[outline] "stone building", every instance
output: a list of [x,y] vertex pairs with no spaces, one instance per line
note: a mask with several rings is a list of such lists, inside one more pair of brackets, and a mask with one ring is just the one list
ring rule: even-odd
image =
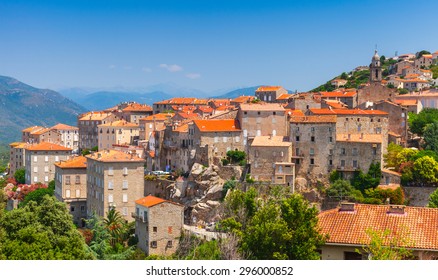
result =
[[401,244],[400,246],[413,251],[414,258],[422,260],[434,260],[438,259],[438,242],[437,238],[438,218],[438,209],[434,208],[416,207],[412,207],[401,205],[380,205],[345,203],[341,203],[341,205],[337,208],[321,212],[318,216],[318,223],[322,234],[327,234],[328,238],[325,243],[320,249],[322,260],[367,260],[370,256],[362,249],[368,245],[369,236],[368,231],[372,230],[376,232],[381,232],[388,231],[388,237],[383,239],[384,245],[389,246],[388,240],[407,240],[406,244]]
[[405,107],[389,101],[381,101],[373,104],[373,108],[377,110],[383,111],[388,113],[389,118],[388,119],[388,133],[393,133],[391,134],[396,135],[400,138],[399,141],[402,146],[406,146],[408,127],[407,119],[408,117],[408,109]]
[[139,124],[139,120],[153,114],[153,108],[150,106],[146,104],[141,104],[133,102],[130,102],[126,107],[122,109],[120,115],[120,119],[122,119],[128,122],[132,123]]
[[10,148],[9,171],[9,178],[13,178],[15,173],[17,170],[25,167],[25,149],[26,143],[22,142],[16,142],[9,144]]
[[357,92],[355,91],[337,91],[333,92],[321,92],[319,93],[321,97],[319,98],[326,100],[336,100],[341,102],[347,105],[348,108],[353,109],[357,107]]
[[30,132],[28,142],[31,143],[39,143],[43,142],[52,143],[60,145],[61,143],[61,133],[56,130],[49,128],[43,128],[38,130]]
[[91,216],[94,212],[97,216],[106,217],[108,211],[112,208],[119,212],[128,222],[134,219],[128,214],[135,211],[135,205],[134,201],[144,196],[144,160],[133,154],[129,154],[113,150],[104,150],[87,156],[87,215]]
[[150,137],[153,131],[164,128],[165,127],[165,123],[171,123],[171,119],[174,115],[174,113],[159,113],[143,118],[142,117],[139,121],[139,140],[149,140]]
[[286,110],[279,103],[266,103],[246,104],[244,103],[239,106],[237,117],[242,129],[243,135],[243,145],[246,146],[246,144],[256,136],[288,136],[287,117]]
[[317,115],[313,116],[292,116],[290,119],[290,140],[293,144],[293,161],[295,165],[297,176],[312,178],[321,178],[326,176],[333,168],[335,164],[335,157],[334,153],[336,140],[337,119],[336,115]]
[[90,112],[83,114],[78,117],[79,139],[79,150],[87,149],[91,149],[98,146],[98,138],[99,134],[98,125],[104,124],[115,121],[119,119],[116,115],[110,112]]
[[315,108],[321,108],[321,98],[317,97],[317,94],[309,93],[303,93],[296,95],[292,98],[291,98],[289,103],[285,108],[287,109],[300,110],[304,112],[310,109]]
[[189,140],[189,123],[185,121],[185,123],[177,125],[171,125],[167,126],[164,133],[163,150],[162,155],[164,152],[166,166],[167,166],[172,170],[186,172],[190,170],[190,159],[192,158],[193,144],[192,145],[193,140]]
[[230,105],[235,106],[239,106],[240,104],[249,103],[250,103],[255,100],[255,96],[247,96],[243,95],[238,97],[237,97],[233,99],[230,101]]
[[383,167],[383,138],[381,134],[349,134],[337,133],[335,148],[333,154],[333,164],[332,168],[342,172],[345,178],[352,178],[354,172],[360,169],[365,173],[367,173],[371,164],[374,163],[380,163]]
[[40,130],[44,129],[44,127],[40,126],[31,126],[33,127],[29,127],[22,130],[22,142],[27,143],[31,143],[33,141],[31,137],[32,133],[34,133]]
[[[230,119],[212,119],[210,120],[194,120],[193,123],[188,125],[189,134],[188,139],[190,147],[192,147],[196,150],[194,160],[199,163],[209,165],[213,163],[213,157],[225,157],[227,152],[231,150],[239,150],[243,151],[246,144],[243,139],[240,124],[238,120]],[[188,165],[191,166],[192,162]]]
[[184,215],[184,206],[173,202],[149,195],[135,201],[135,210],[132,214],[136,222],[135,233],[138,238],[138,247],[148,255],[162,255],[169,256],[176,252],[179,245],[179,240],[182,234]]
[[431,54],[424,54],[420,57],[415,59],[414,62],[414,67],[418,69],[423,68],[427,68],[431,66],[432,65],[433,55]]
[[180,97],[176,97],[178,98],[173,98],[166,100],[161,101],[153,103],[153,112],[154,114],[161,113],[168,111],[173,110],[172,106],[193,106],[204,105],[208,105],[208,100],[206,99],[190,98],[186,97],[182,98]]
[[72,149],[52,143],[42,142],[38,144],[29,144],[24,147],[25,151],[25,166],[26,170],[25,183],[28,184],[38,183],[39,182],[47,185],[50,181],[54,179],[55,173],[55,168],[54,164],[59,161],[68,159],[72,153]]
[[87,219],[86,203],[87,205],[87,173],[86,158],[82,156],[79,156],[55,163],[55,197],[60,201],[66,203],[69,213],[73,216],[73,220],[75,224],[82,227],[86,225],[84,219]]
[[269,181],[278,184],[284,184],[293,187],[294,183],[294,165],[291,161],[292,155],[292,144],[287,137],[281,136],[256,136],[252,142],[249,151],[248,158],[251,165],[251,175],[255,180],[264,181]]
[[118,120],[120,121],[106,122],[108,123],[98,125],[98,147],[99,151],[106,149],[112,149],[112,145],[124,145],[137,144],[134,142],[138,141],[139,135],[139,127],[137,124],[128,122],[124,120]]
[[375,52],[372,58],[372,59],[371,63],[369,67],[370,71],[370,83],[380,83],[382,80],[382,69],[380,60],[380,56],[378,54],[376,49]]
[[67,125],[59,123],[56,125],[51,127],[50,129],[56,131],[61,134],[60,135],[60,145],[65,147],[70,148],[74,151],[72,152],[77,152],[79,148],[79,128],[77,127]]
[[255,96],[260,100],[265,102],[274,103],[280,96],[284,94],[288,94],[287,90],[280,86],[260,86],[255,92]]

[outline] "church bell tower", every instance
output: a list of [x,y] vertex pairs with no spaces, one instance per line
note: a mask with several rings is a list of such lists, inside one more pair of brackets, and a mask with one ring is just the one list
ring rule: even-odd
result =
[[375,53],[372,58],[372,61],[369,67],[370,69],[370,83],[381,82],[382,80],[382,70],[381,66],[380,57],[377,52],[377,50],[375,50]]

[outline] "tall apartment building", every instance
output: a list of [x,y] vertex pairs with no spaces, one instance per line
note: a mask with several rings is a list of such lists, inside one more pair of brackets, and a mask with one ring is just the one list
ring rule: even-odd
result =
[[62,160],[66,160],[70,157],[72,153],[72,149],[61,146],[53,143],[42,142],[38,144],[30,144],[25,146],[25,166],[26,170],[25,183],[27,184],[38,183],[38,182],[42,183],[47,184],[54,179],[55,175],[55,168],[54,164]]
[[83,220],[87,218],[86,203],[87,205],[87,171],[86,158],[82,156],[76,156],[78,157],[73,157],[65,161],[62,161],[55,163],[55,196],[60,202],[65,202],[70,213],[73,217],[74,223],[79,226],[85,226],[85,221]]
[[17,170],[25,167],[25,149],[26,143],[20,142],[16,142],[9,144],[10,148],[9,172],[9,177],[14,177],[14,175]]
[[176,252],[179,244],[179,239],[181,235],[183,227],[184,211],[184,206],[173,202],[149,195],[135,201],[135,210],[132,214],[136,221],[135,233],[139,241],[137,246],[148,255],[170,255]]
[[51,127],[50,129],[56,131],[60,134],[60,145],[65,147],[70,148],[74,151],[72,152],[77,152],[79,148],[79,128],[77,127],[72,126],[64,124],[59,123],[56,125]]
[[79,150],[87,149],[91,149],[98,146],[98,136],[99,134],[98,129],[98,125],[118,120],[119,118],[111,112],[90,112],[83,114],[78,117],[79,139]]
[[99,216],[105,217],[108,211],[112,208],[121,213],[126,220],[131,221],[134,219],[128,214],[135,211],[135,205],[134,201],[144,196],[144,160],[135,155],[113,150],[103,150],[87,156],[87,213],[89,217],[94,213]]
[[127,145],[134,144],[134,140],[138,140],[139,134],[139,127],[137,124],[128,122],[124,120],[118,120],[120,121],[109,122],[102,124],[98,125],[98,150],[100,151],[103,149],[112,149],[113,145]]

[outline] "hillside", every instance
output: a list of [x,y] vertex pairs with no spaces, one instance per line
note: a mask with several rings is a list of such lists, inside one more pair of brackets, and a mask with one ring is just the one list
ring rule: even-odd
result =
[[244,96],[249,96],[249,95],[253,96],[254,95],[257,88],[261,86],[254,86],[252,87],[242,88],[234,90],[224,94],[218,96],[214,96],[214,98],[218,98],[225,99],[229,98],[233,99],[239,96],[246,95]]
[[47,126],[51,126],[59,122],[71,125],[77,125],[77,115],[86,111],[86,109],[56,92],[51,90],[35,88],[10,77],[0,76],[0,143],[6,143],[21,140],[21,131],[23,128],[35,125]]

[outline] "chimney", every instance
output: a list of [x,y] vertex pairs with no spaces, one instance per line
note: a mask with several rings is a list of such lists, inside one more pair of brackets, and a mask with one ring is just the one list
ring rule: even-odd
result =
[[348,140],[351,140],[351,134],[348,134]]
[[345,202],[341,202],[340,206],[339,211],[344,212],[354,212],[355,208],[355,203]]
[[386,213],[391,214],[395,214],[404,215],[405,213],[405,206],[403,205],[390,205],[389,208],[388,212]]

